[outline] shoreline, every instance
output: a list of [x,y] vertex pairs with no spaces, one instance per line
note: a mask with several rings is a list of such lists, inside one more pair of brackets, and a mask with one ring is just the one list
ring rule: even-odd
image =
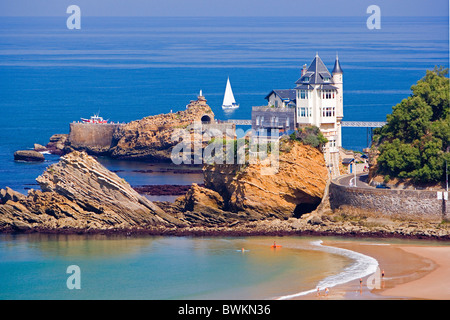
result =
[[330,238],[335,237],[351,240],[359,239],[376,240],[407,240],[432,241],[442,243],[450,241],[450,235],[444,237],[431,235],[427,236],[420,234],[401,234],[381,232],[375,231],[371,233],[343,232],[324,231],[311,229],[305,230],[275,230],[267,230],[262,227],[251,227],[235,228],[231,226],[208,227],[206,226],[178,228],[159,227],[143,229],[128,228],[124,229],[91,229],[63,228],[59,229],[37,228],[30,229],[4,228],[0,230],[0,234],[42,234],[65,235],[83,235],[128,236],[162,236],[185,237],[247,237],[270,236],[286,237],[295,236],[309,236]]
[[351,250],[368,256],[377,260],[379,265],[379,272],[384,271],[385,275],[379,279],[378,283],[373,281],[375,273],[362,278],[362,284],[358,278],[330,288],[327,295],[324,288],[320,288],[320,297],[314,292],[293,299],[300,300],[420,300],[445,300],[450,299],[450,280],[447,275],[450,270],[450,246],[446,246],[440,243],[434,244],[428,244],[424,243],[416,244],[395,243],[395,241],[363,241],[359,242],[350,240],[324,240],[323,244],[327,246]]

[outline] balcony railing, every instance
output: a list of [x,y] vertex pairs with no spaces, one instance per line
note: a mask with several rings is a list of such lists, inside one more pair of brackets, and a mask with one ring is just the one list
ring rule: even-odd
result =
[[252,109],[252,111],[258,111],[277,112],[291,112],[295,111],[295,107],[281,107],[275,108],[277,107],[263,106],[253,106]]

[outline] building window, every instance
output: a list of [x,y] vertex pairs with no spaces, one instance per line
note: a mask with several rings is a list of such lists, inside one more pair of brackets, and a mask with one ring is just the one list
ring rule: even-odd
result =
[[279,103],[278,100],[275,100],[275,108],[278,108]]
[[305,82],[309,82],[310,81],[310,77],[304,77],[302,81]]
[[331,148],[335,148],[336,146],[336,141],[334,140],[329,140],[329,144],[328,147]]
[[322,90],[322,99],[333,99],[335,98],[335,94],[334,90]]
[[325,117],[334,117],[335,115],[335,107],[325,107],[323,108],[322,109],[322,116]]
[[306,90],[300,90],[300,99],[308,99],[308,91]]
[[289,121],[289,117],[287,117],[286,120],[286,125],[284,126],[289,127],[290,126]]
[[260,116],[257,116],[256,119],[256,125],[258,126],[260,123]]
[[307,117],[307,109],[306,107],[302,107],[299,109],[300,115],[300,117]]

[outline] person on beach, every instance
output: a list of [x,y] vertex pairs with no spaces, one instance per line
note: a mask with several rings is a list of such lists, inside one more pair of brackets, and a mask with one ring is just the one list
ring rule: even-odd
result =
[[361,277],[359,281],[360,283],[360,294],[362,294],[362,283],[363,281]]
[[325,296],[328,296],[329,289],[327,288],[329,287],[325,288]]

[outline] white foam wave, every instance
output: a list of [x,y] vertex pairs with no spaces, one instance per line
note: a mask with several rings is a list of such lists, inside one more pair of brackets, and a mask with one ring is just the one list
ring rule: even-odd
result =
[[[347,267],[341,272],[335,275],[329,276],[322,280],[317,284],[316,288],[330,288],[357,279],[367,276],[376,272],[378,265],[378,261],[372,257],[353,251],[346,249],[321,245],[323,241],[319,240],[310,243],[318,250],[324,251],[329,253],[341,255],[349,258],[355,261],[351,265]],[[316,292],[317,289],[312,289],[310,290],[304,291],[297,293],[283,296],[278,298],[278,300],[286,300]]]

